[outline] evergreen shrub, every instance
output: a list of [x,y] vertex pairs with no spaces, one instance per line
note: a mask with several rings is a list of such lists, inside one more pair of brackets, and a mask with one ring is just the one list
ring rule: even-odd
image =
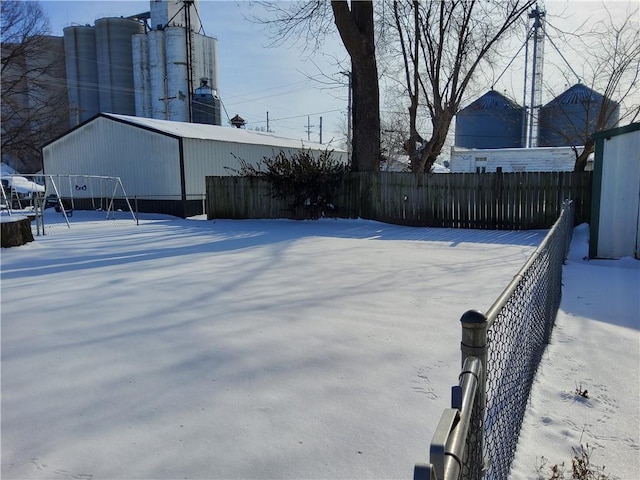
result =
[[240,163],[239,175],[243,176],[263,178],[271,182],[273,197],[285,200],[294,215],[302,210],[306,213],[306,218],[316,219],[322,217],[331,216],[335,209],[335,199],[337,190],[344,177],[350,170],[348,165],[339,161],[333,154],[333,150],[328,149],[315,155],[309,150],[303,150],[288,155],[282,150],[272,157],[265,157],[256,165],[249,164],[242,159],[238,159]]

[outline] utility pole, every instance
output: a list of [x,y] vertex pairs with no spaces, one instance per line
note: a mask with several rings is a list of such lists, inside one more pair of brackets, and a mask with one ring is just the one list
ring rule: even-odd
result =
[[269,113],[267,110],[266,115],[266,131],[269,132],[270,132],[269,123]]
[[323,135],[322,127],[323,129],[323,124],[322,120],[323,120],[322,116],[320,116],[319,129],[319,143],[322,144],[323,142],[323,138],[322,133]]
[[193,56],[192,31],[190,9],[194,2],[194,0],[183,0],[183,5],[185,17],[185,42],[187,65],[187,82],[188,122],[193,122],[193,111],[192,104],[194,91],[193,86]]
[[308,141],[310,141],[310,137],[311,129],[316,126],[315,125],[311,125],[310,122],[310,116],[308,116],[306,130],[308,138]]

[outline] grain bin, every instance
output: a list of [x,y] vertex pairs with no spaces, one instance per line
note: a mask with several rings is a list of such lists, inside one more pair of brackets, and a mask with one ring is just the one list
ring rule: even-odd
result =
[[619,104],[605,97],[599,93],[582,84],[576,84],[540,108],[538,146],[570,146],[583,145],[588,136],[597,130],[598,119],[601,109],[605,108],[607,120],[600,130],[612,128],[617,124],[619,117]]
[[219,97],[216,91],[211,88],[208,84],[208,79],[202,78],[200,87],[195,90],[192,103],[193,113],[193,122],[214,125],[222,125],[221,120],[221,105]]
[[522,147],[522,131],[523,109],[517,104],[498,92],[491,90],[460,111],[456,116],[455,146],[469,148],[484,148],[488,149],[503,148],[513,148]]

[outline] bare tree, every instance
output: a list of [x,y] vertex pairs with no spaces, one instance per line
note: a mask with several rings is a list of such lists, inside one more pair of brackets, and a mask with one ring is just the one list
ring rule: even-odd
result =
[[260,2],[271,18],[258,20],[271,27],[275,45],[289,39],[302,43],[304,49],[319,50],[323,40],[335,27],[351,59],[352,119],[352,170],[357,171],[378,171],[380,166],[380,124],[378,75],[375,46],[374,23],[374,7],[371,1],[330,1],[315,0],[288,4],[277,2]]
[[9,0],[0,3],[2,21],[1,84],[2,105],[1,132],[2,157],[15,165],[17,169],[26,173],[32,173],[42,168],[41,147],[67,129],[68,115],[63,48],[62,38],[48,36],[49,30],[48,21],[38,2]]
[[[482,63],[490,60],[500,42],[508,35],[511,29],[527,10],[535,4],[535,0],[511,0],[498,2],[479,0],[460,0],[424,2],[405,0],[392,3],[393,26],[397,35],[409,103],[409,137],[406,142],[406,148],[411,160],[412,171],[418,175],[429,171],[444,146],[451,123],[460,106],[465,94]],[[419,111],[424,106],[432,124],[429,138],[424,138],[418,130],[417,123]]]
[[[614,16],[604,3],[606,15],[593,22],[584,23],[578,31],[568,33],[555,29],[565,48],[569,50],[570,62],[566,62],[569,69],[562,72],[566,80],[577,79],[586,88],[582,88],[583,97],[574,99],[574,111],[562,113],[562,107],[557,110],[568,117],[561,120],[562,128],[554,129],[540,117],[540,127],[549,129],[553,136],[560,138],[565,145],[571,145],[576,155],[574,171],[584,171],[589,157],[594,151],[595,144],[591,137],[593,133],[605,130],[619,124],[625,124],[637,121],[640,117],[640,11],[637,7],[623,15]],[[573,63],[575,69],[568,64]]]

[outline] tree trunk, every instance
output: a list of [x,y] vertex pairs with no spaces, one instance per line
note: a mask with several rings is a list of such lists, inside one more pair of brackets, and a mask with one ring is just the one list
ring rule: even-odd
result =
[[576,160],[574,166],[574,171],[579,172],[583,172],[586,168],[589,155],[594,152],[594,140],[588,139],[581,153],[577,154],[576,151]]
[[366,1],[351,2],[341,1],[332,1],[332,7],[334,14],[334,20],[344,45],[351,58],[352,74],[353,108],[352,169],[356,171],[379,171],[380,165],[380,131],[379,94],[377,64],[375,54],[373,7],[372,2]]
[[353,115],[353,136],[352,140],[353,150],[352,155],[354,171],[379,171],[380,159],[380,128],[379,105],[379,96],[377,76],[377,68],[375,59],[358,62],[352,61]]
[[441,152],[446,140],[447,134],[454,115],[449,111],[445,110],[432,120],[432,125],[433,131],[430,139],[426,144],[418,157],[413,169],[414,173],[420,178],[425,173],[429,173],[438,156]]
[[1,246],[4,248],[24,245],[25,244],[34,241],[33,235],[31,229],[31,221],[29,218],[21,217],[14,217],[6,221],[0,222],[1,232],[0,236],[1,240]]

